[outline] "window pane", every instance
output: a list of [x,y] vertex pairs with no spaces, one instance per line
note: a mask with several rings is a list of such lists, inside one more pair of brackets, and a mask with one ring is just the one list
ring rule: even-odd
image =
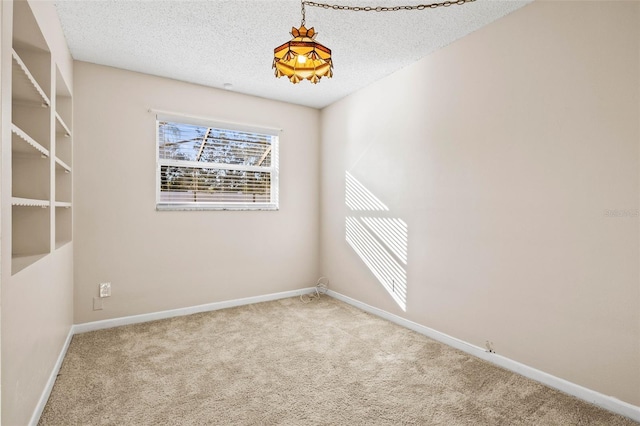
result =
[[271,187],[271,174],[267,172],[256,172],[239,170],[195,168],[170,166],[161,166],[161,187],[160,202],[197,202],[244,203],[270,203]]
[[274,136],[220,129],[203,126],[161,121],[158,126],[159,159],[166,159],[240,165],[270,167],[272,163],[272,149]]

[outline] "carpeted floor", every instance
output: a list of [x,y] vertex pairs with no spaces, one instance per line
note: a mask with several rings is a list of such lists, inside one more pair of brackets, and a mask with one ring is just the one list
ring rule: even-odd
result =
[[497,367],[328,297],[305,304],[295,298],[92,332],[74,336],[51,395],[40,420],[41,425],[438,425],[637,425],[631,421]]

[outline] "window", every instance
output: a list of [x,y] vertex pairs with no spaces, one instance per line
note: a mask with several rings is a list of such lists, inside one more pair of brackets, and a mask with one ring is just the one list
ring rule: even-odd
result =
[[194,122],[183,118],[178,121],[157,116],[157,208],[179,210],[227,209],[246,210],[278,210],[278,132],[273,130],[257,130],[229,124]]

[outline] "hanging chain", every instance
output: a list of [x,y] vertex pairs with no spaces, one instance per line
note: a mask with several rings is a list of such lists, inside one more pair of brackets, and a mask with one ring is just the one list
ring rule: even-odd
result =
[[306,21],[305,10],[305,1],[303,0],[301,0],[301,13],[302,15],[301,26],[304,26]]
[[415,10],[434,9],[440,7],[448,7],[454,5],[462,5],[466,3],[470,3],[477,0],[461,0],[445,1],[440,3],[436,3],[416,5],[394,6],[376,6],[378,7],[362,6],[333,5],[302,0],[302,22],[305,23],[305,12],[304,5],[326,9],[356,11],[366,11],[387,12],[405,10]]

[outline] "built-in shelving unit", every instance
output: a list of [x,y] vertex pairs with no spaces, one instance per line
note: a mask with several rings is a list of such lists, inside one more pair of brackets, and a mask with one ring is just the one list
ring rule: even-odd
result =
[[12,274],[16,273],[72,240],[72,101],[71,92],[51,54],[48,46],[29,5],[25,2],[14,2],[14,29],[12,50],[11,101],[11,171],[12,178],[10,202],[12,215],[11,220]]
[[0,290],[2,297],[2,424],[24,425],[38,422],[38,414],[42,406],[37,397],[50,383],[50,369],[55,365],[73,321],[74,255],[73,232],[74,208],[72,194],[74,121],[72,105],[73,83],[73,62],[61,28],[54,2],[37,0],[0,0],[0,95],[2,107],[0,111],[0,218]]

